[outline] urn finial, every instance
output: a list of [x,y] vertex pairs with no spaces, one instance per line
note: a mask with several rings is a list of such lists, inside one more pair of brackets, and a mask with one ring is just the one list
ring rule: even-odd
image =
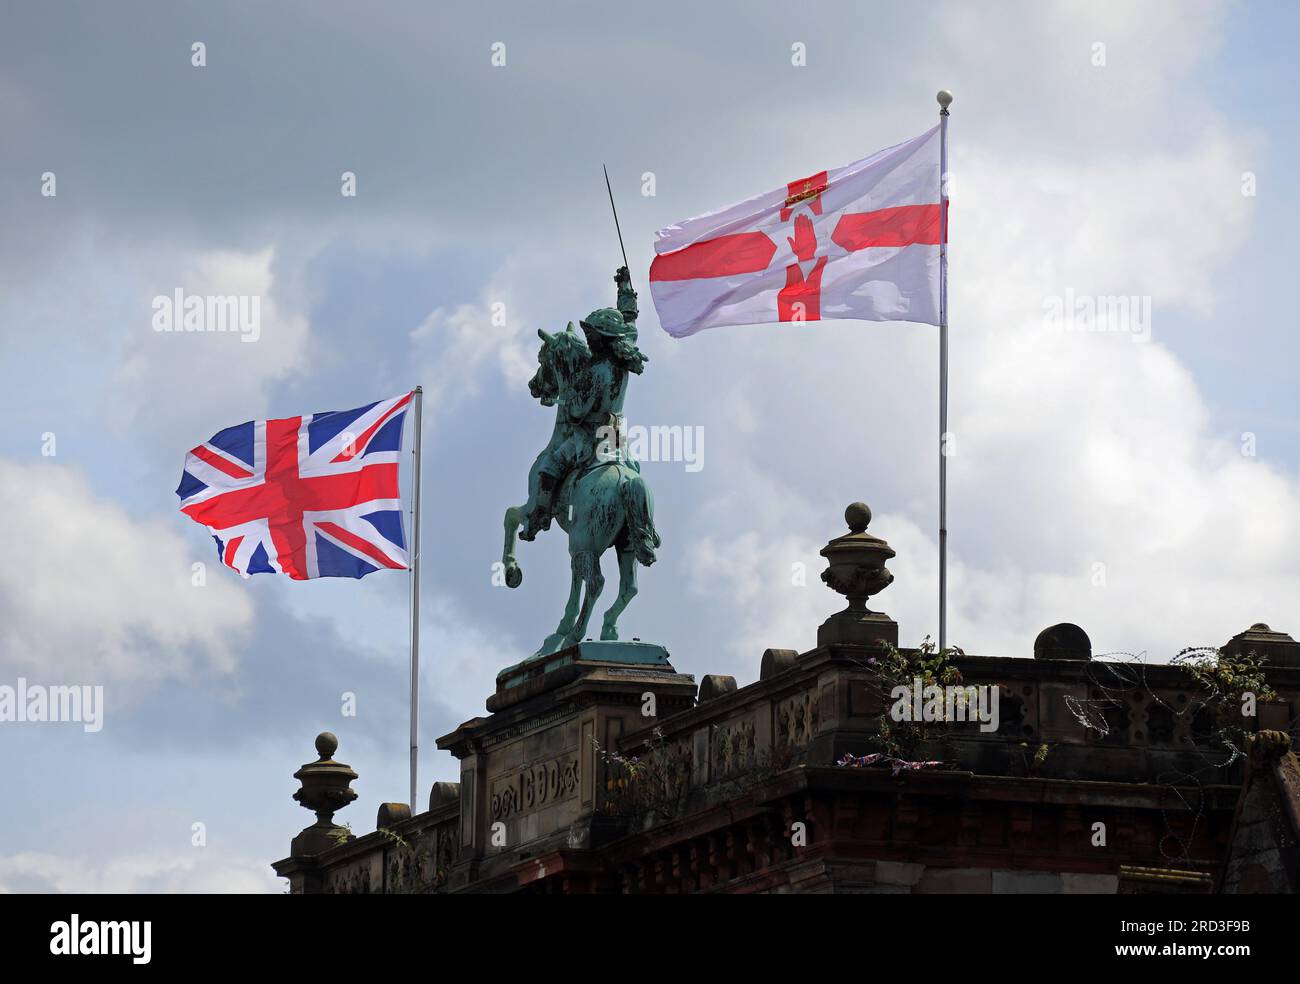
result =
[[821,576],[825,584],[848,599],[848,607],[823,623],[818,632],[818,644],[822,646],[836,644],[877,645],[883,641],[897,646],[898,626],[888,616],[868,610],[866,600],[892,584],[893,575],[884,564],[896,554],[886,541],[866,532],[872,517],[870,508],[864,502],[854,502],[847,507],[844,516],[849,532],[830,541],[819,553],[828,560],[828,566]]
[[316,737],[315,746],[320,758],[316,761],[305,764],[294,773],[294,778],[300,780],[301,788],[292,796],[300,805],[315,812],[318,822],[304,829],[292,842],[291,855],[297,856],[317,854],[353,838],[346,828],[333,823],[333,814],[357,799],[357,792],[349,787],[357,775],[350,766],[332,759],[338,747],[338,738],[330,732],[323,732]]

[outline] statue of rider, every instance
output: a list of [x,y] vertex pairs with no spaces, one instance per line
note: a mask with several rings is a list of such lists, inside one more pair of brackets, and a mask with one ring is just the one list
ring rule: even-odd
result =
[[[631,286],[628,267],[620,267],[615,275],[618,307],[597,309],[580,322],[591,353],[590,367],[574,381],[573,390],[560,408],[573,426],[569,437],[554,447],[547,447],[535,464],[538,485],[531,492],[519,538],[532,541],[540,531],[550,527],[554,496],[570,473],[607,460],[622,460],[621,438],[625,431],[623,413],[629,373],[641,374],[647,359],[636,346],[637,293]],[[635,462],[626,462],[635,469]]]

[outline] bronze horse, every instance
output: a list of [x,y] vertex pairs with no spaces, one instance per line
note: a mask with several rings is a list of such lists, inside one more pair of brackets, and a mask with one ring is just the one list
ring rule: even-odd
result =
[[[535,655],[547,654],[580,642],[586,634],[592,610],[605,585],[599,560],[611,546],[615,548],[619,569],[619,596],[604,614],[600,639],[617,640],[617,619],[637,592],[636,564],[651,565],[662,541],[653,523],[653,496],[637,465],[607,443],[593,438],[592,460],[569,473],[553,497],[552,516],[568,536],[571,567],[570,592],[563,616],[554,632],[545,638]],[[556,406],[556,421],[551,440],[553,446],[566,440],[578,425],[567,417],[564,405],[591,361],[589,347],[570,323],[566,331],[551,334],[538,330],[543,343],[538,359],[540,367],[529,383],[530,392],[545,406]],[[505,539],[502,560],[507,585],[515,589],[522,581],[522,572],[515,555],[517,533],[529,507],[527,503],[507,509],[504,518]],[[530,472],[530,490],[536,490],[537,462]]]

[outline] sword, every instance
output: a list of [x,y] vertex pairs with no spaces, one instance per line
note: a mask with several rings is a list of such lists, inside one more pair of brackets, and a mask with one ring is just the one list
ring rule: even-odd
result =
[[629,270],[629,286],[630,284],[630,267],[627,260],[626,253],[621,234],[621,230],[612,193],[612,189],[606,165],[602,164],[610,202],[612,210],[624,263],[624,267]]

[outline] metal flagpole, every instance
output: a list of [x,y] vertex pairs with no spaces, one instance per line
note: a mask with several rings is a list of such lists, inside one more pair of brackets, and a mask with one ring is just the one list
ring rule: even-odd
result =
[[410,808],[413,815],[418,812],[417,797],[419,645],[420,555],[421,475],[422,387],[417,385],[413,392],[414,435],[413,455],[412,500],[413,505],[410,550],[410,606],[411,618],[410,639],[411,643],[410,666]]
[[947,643],[946,611],[947,589],[946,546],[947,529],[946,518],[948,366],[948,318],[947,305],[948,183],[947,144],[948,108],[954,98],[949,90],[941,90],[935,95],[940,107],[940,265],[939,310],[940,362],[939,427],[939,650],[944,651]]

